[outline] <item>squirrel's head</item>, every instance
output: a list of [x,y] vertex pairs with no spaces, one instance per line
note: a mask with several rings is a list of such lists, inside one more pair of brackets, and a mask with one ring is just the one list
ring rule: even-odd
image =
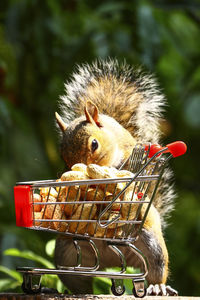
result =
[[61,150],[61,154],[68,168],[71,168],[74,164],[82,162],[82,163],[89,164],[94,163],[100,165],[106,165],[111,166],[115,165],[116,156],[118,155],[118,149],[116,149],[115,135],[113,135],[111,131],[105,125],[104,119],[105,115],[100,115],[97,107],[92,101],[87,101],[85,105],[84,114],[83,116],[78,118],[73,121],[68,125],[64,122],[60,116],[56,112],[56,119],[59,126],[62,132]]

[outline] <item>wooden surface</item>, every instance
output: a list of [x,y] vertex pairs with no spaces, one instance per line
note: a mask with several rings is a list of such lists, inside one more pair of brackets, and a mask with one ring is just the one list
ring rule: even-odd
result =
[[53,300],[78,300],[82,299],[87,300],[110,300],[108,299],[115,300],[113,299],[126,300],[140,299],[151,300],[200,300],[200,297],[185,297],[177,296],[169,297],[171,296],[166,297],[162,296],[150,296],[143,298],[136,298],[133,296],[126,295],[118,297],[119,296],[107,295],[74,295],[54,294],[42,294],[32,295],[22,294],[4,293],[0,293],[0,300],[7,300],[5,299],[12,300],[48,300],[46,299]]

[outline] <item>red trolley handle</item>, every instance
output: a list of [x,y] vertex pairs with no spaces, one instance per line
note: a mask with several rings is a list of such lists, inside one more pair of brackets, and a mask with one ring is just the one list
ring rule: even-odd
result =
[[[187,146],[184,142],[180,141],[177,141],[169,144],[168,144],[164,147],[163,147],[158,144],[154,144],[150,145],[149,158],[153,157],[156,153],[161,151],[162,152],[157,154],[159,155],[162,153],[171,153],[173,157],[177,157],[183,155],[187,150]],[[146,152],[147,151],[149,146],[147,144],[145,147]]]

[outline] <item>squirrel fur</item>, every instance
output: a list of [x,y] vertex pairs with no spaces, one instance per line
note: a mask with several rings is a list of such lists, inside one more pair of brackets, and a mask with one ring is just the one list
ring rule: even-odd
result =
[[[108,59],[108,60],[98,60],[90,65],[86,64],[78,67],[76,72],[72,76],[70,82],[65,84],[65,95],[60,98],[60,106],[61,116],[56,113],[56,117],[61,133],[61,154],[69,170],[73,164],[81,162],[86,164],[95,163],[101,165],[120,167],[130,155],[134,146],[140,142],[160,143],[161,136],[160,123],[166,102],[165,98],[159,90],[157,83],[153,76],[149,74],[145,74],[142,70],[131,67],[125,63],[119,64],[117,60]],[[154,203],[147,216],[141,235],[135,244],[147,258],[149,265],[149,272],[147,278],[149,284],[158,285],[160,288],[158,293],[162,293],[168,276],[168,254],[164,239],[162,229],[166,224],[165,219],[173,208],[174,191],[170,183],[171,175],[170,169],[165,169]],[[72,242],[69,238],[61,237],[57,239],[55,254],[56,265],[69,265],[76,256]],[[91,293],[91,278],[75,276],[60,276],[62,280],[73,293]],[[117,263],[110,253],[105,254],[105,242],[96,241],[104,259],[99,268],[113,266]],[[130,253],[126,253],[128,257],[127,263],[133,266],[140,267],[140,263]],[[86,254],[85,259],[87,264],[90,251],[87,245],[83,245]]]

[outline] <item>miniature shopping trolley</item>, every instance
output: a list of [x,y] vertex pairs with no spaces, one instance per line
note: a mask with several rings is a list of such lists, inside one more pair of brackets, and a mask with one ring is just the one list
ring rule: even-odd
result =
[[[16,268],[19,272],[23,273],[23,280],[22,288],[25,293],[35,293],[40,292],[40,283],[41,275],[45,274],[70,275],[78,275],[96,277],[109,277],[112,281],[112,285],[111,290],[114,295],[121,295],[126,291],[122,280],[130,278],[133,282],[133,294],[138,297],[144,297],[146,293],[145,284],[145,278],[148,273],[148,263],[143,253],[134,244],[138,237],[142,229],[152,203],[159,186],[166,164],[172,157],[176,157],[185,153],[186,149],[186,145],[182,142],[175,142],[162,147],[157,144],[139,144],[135,146],[130,157],[120,168],[131,171],[128,173],[119,171],[119,175],[112,178],[76,180],[70,181],[49,180],[39,181],[19,182],[14,188],[15,201],[16,221],[17,226],[26,227],[30,229],[52,232],[62,234],[72,238],[77,255],[77,262],[75,266],[56,266],[56,269],[47,269],[24,267]],[[113,255],[117,255],[121,264],[120,271],[112,272],[100,270],[100,257],[98,248],[96,244],[97,239],[105,241],[108,247],[113,251]],[[131,252],[138,258],[143,266],[139,273],[127,274],[126,269],[127,265],[126,258],[120,247],[128,247]],[[95,261],[94,266],[82,266],[82,254],[80,243],[83,240],[88,243],[94,253]]]

